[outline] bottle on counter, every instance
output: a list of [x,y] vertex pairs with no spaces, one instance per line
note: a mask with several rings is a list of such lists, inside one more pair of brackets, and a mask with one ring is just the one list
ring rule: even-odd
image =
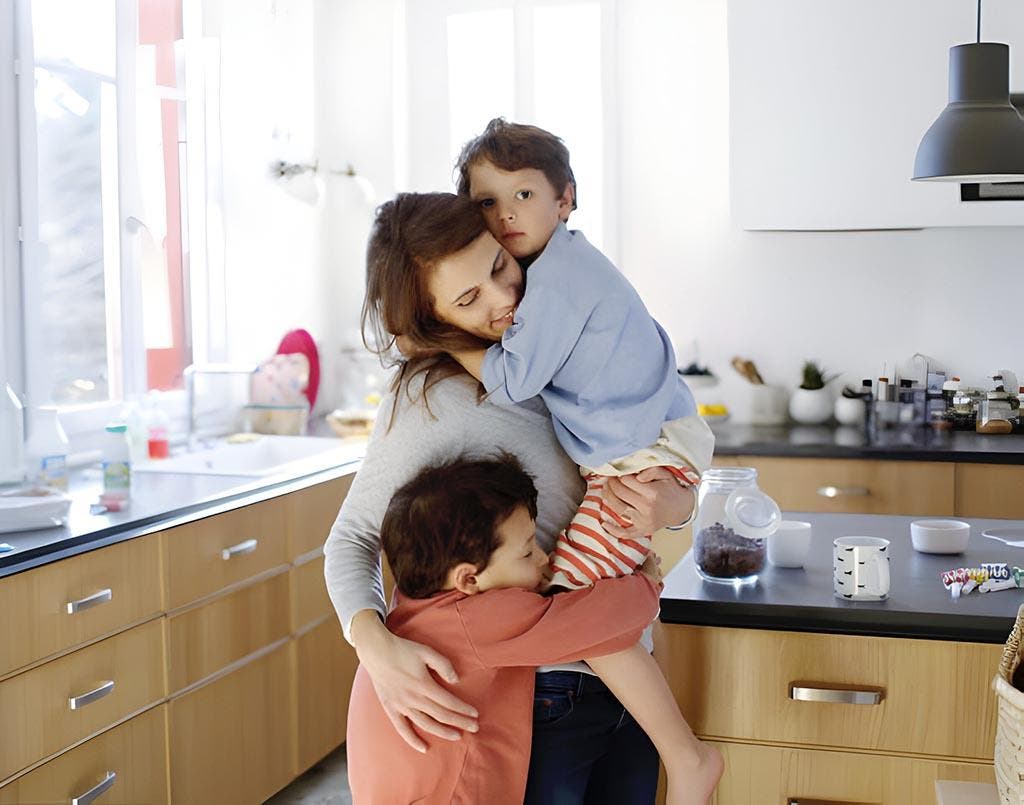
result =
[[22,404],[10,385],[4,383],[0,390],[0,484],[21,482],[25,475],[24,452],[24,414]]
[[102,448],[103,492],[99,501],[110,511],[118,511],[126,507],[130,498],[131,480],[131,453],[126,424],[111,424],[106,426]]
[[154,460],[167,459],[170,454],[170,445],[169,441],[170,423],[169,417],[159,401],[159,391],[152,391],[147,397],[147,402],[145,413],[148,458]]
[[50,406],[46,406],[32,409],[29,419],[29,433],[25,448],[27,475],[29,482],[43,486],[66,490],[68,485],[67,464],[68,438],[59,420],[58,408]]

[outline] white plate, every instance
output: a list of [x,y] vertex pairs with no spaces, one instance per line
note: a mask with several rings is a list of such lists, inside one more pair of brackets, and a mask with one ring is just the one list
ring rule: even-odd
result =
[[998,527],[984,530],[981,536],[1006,542],[1011,544],[1019,541],[1024,542],[1024,528],[1020,527]]

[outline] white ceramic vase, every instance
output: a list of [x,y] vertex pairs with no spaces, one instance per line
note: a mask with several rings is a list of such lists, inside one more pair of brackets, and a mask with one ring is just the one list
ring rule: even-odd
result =
[[828,387],[812,390],[800,388],[795,389],[789,400],[789,413],[794,421],[801,424],[820,424],[829,420],[833,412],[833,399]]

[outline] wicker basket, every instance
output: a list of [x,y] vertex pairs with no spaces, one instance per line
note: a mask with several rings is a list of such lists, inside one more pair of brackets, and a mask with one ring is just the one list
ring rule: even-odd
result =
[[1024,692],[1013,687],[1011,683],[1014,672],[1022,660],[1021,654],[1024,637],[1024,604],[1019,609],[1014,626],[1006,642],[997,673],[993,680],[992,686],[996,694],[998,715],[994,754],[995,773],[1000,802],[1004,805],[1024,805]]

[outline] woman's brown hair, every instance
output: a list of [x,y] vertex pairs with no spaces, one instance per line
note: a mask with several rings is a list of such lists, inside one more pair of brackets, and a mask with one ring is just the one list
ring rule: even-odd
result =
[[[424,371],[423,396],[436,382],[464,371],[447,353],[491,345],[439,320],[434,312],[434,302],[427,288],[426,278],[429,271],[441,261],[464,249],[485,231],[485,224],[475,204],[465,197],[447,193],[403,193],[378,207],[368,242],[366,262],[366,292],[361,317],[364,345],[381,357],[383,363],[401,366],[394,379],[393,391],[409,387],[408,381]],[[399,355],[395,344],[398,337],[423,355],[411,358]]]

